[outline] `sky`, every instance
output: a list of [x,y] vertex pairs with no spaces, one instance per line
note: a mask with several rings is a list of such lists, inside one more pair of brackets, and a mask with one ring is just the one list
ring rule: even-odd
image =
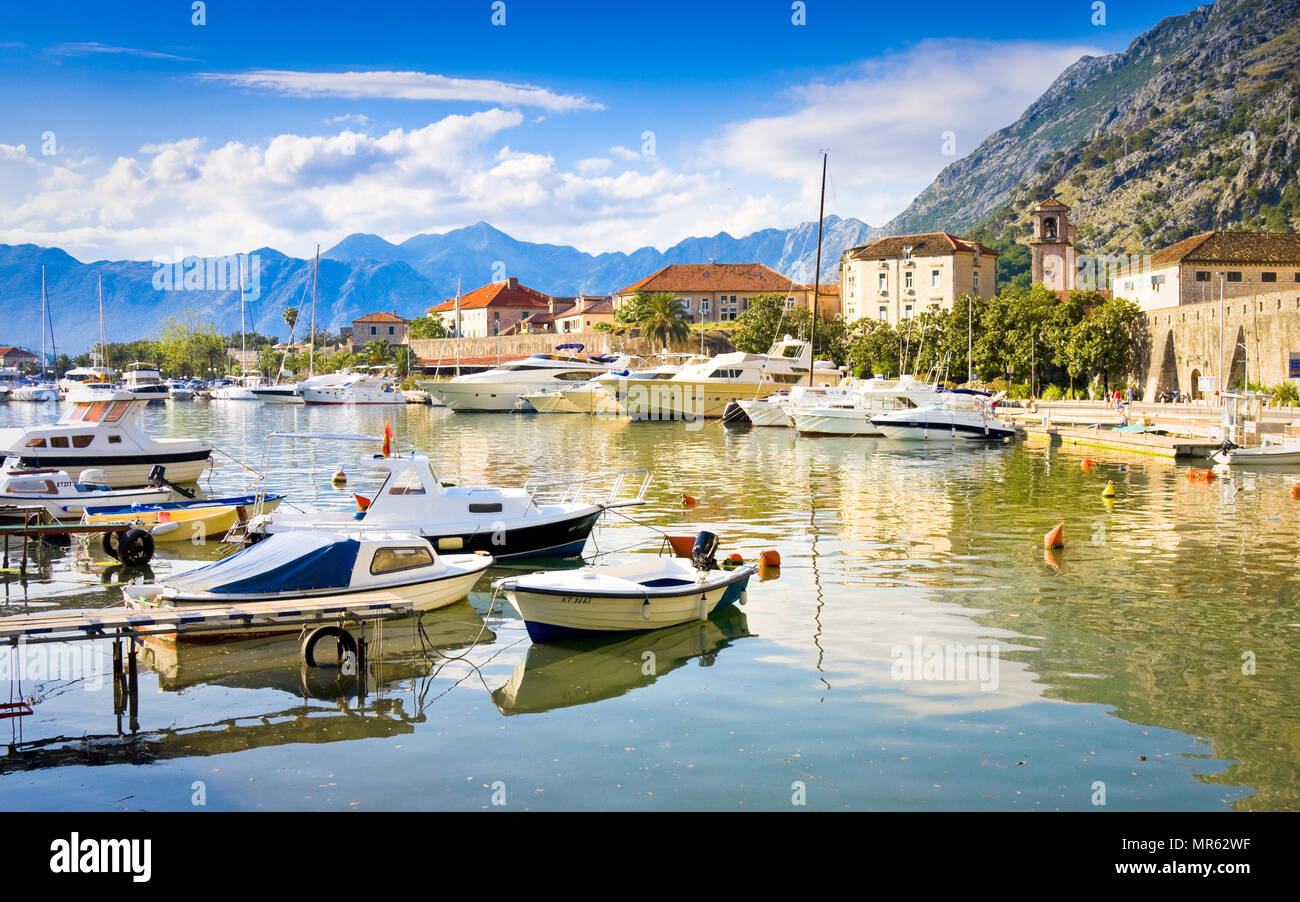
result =
[[1162,18],[1194,7],[1188,0],[1022,2],[853,3],[835,0],[647,3],[480,0],[262,2],[147,0],[130,3],[0,3],[0,243],[58,246],[84,261],[226,254],[268,246],[302,257],[360,231],[397,241],[486,221],[522,240],[575,246],[591,253],[669,246],[686,237],[789,227],[817,217],[821,151],[830,154],[826,212],[883,226],[948,165],[1015,118],[1080,56],[1120,51]]

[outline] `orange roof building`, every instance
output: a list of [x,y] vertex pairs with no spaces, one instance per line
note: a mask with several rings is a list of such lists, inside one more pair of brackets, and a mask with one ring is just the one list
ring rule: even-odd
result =
[[555,299],[539,291],[520,284],[515,277],[482,286],[462,296],[458,304],[455,298],[448,299],[429,309],[428,313],[442,317],[450,334],[455,334],[459,317],[459,337],[485,337],[503,334],[528,313],[553,312]]
[[616,311],[633,298],[638,291],[650,294],[665,292],[674,294],[680,299],[683,311],[695,322],[713,322],[733,320],[746,310],[754,296],[775,294],[783,296],[788,308],[796,305],[811,306],[812,288],[759,263],[709,263],[705,264],[671,264],[615,293],[613,304]]

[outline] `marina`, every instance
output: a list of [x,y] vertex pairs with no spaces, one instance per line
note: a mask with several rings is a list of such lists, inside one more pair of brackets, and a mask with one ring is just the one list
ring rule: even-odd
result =
[[[399,445],[425,455],[441,483],[518,486],[619,467],[654,473],[636,505],[607,513],[595,523],[580,558],[490,564],[464,600],[419,615],[402,602],[363,616],[337,600],[254,601],[126,610],[121,583],[166,584],[229,553],[217,545],[159,544],[146,570],[123,568],[90,540],[63,548],[34,544],[20,572],[16,553],[4,580],[9,672],[32,713],[7,719],[14,733],[0,761],[0,802],[10,807],[70,804],[74,771],[88,760],[101,761],[93,788],[77,787],[78,806],[180,808],[189,803],[167,788],[205,770],[224,807],[266,806],[457,809],[484,805],[483,774],[504,780],[516,804],[530,808],[608,807],[607,780],[623,804],[643,809],[785,807],[790,780],[814,774],[819,808],[1088,808],[1092,777],[1110,781],[1113,807],[1159,804],[1180,809],[1283,808],[1300,803],[1300,763],[1291,744],[1272,742],[1238,723],[1262,724],[1279,736],[1300,730],[1286,689],[1296,678],[1284,650],[1300,614],[1289,528],[1300,471],[1221,471],[1216,481],[1192,480],[1175,461],[1130,454],[1088,461],[1067,446],[1022,442],[944,446],[867,437],[802,437],[794,430],[587,416],[469,416],[426,406],[340,409],[203,403],[148,406],[140,427],[157,436],[207,435],[220,452],[197,486],[203,497],[246,492],[253,477],[231,457],[267,470],[266,488],[297,508],[330,511],[355,524],[356,495],[373,499],[393,471],[371,468],[386,417]],[[524,618],[496,584],[543,570],[580,575],[585,564],[622,566],[659,561],[664,535],[691,536],[707,526],[751,568],[769,548],[780,550],[780,567],[755,572],[743,599],[675,626],[623,635],[532,643]],[[302,640],[342,617],[354,640],[365,642],[364,679],[303,665]],[[900,679],[902,664],[935,648],[996,654],[996,687],[963,678]],[[1279,663],[1240,685],[1226,630]],[[267,434],[343,428],[376,442],[264,441]],[[1176,664],[1179,679],[1138,682],[1152,645]],[[309,760],[299,759],[294,742],[317,718],[324,731]],[[7,406],[0,413],[13,426],[33,426],[41,406]],[[1064,518],[1067,547],[1044,553],[1040,535]],[[53,626],[89,637],[74,643],[39,642],[37,630]],[[239,625],[273,628],[258,638],[205,640]],[[967,761],[990,761],[993,777],[953,775]],[[129,643],[136,646],[137,707],[132,727]],[[317,664],[336,653],[332,636],[316,643]],[[556,760],[538,769],[528,756],[544,748]],[[1218,686],[1212,699],[1192,690],[1192,679]],[[121,643],[121,684],[113,678],[113,645]],[[329,485],[340,468],[348,484]]]

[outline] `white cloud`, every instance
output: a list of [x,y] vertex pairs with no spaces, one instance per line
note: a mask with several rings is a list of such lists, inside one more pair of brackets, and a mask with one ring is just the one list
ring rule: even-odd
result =
[[[788,92],[791,111],[731,124],[720,139],[706,143],[702,159],[721,160],[734,171],[799,183],[805,207],[816,202],[820,182],[819,149],[828,149],[840,213],[880,226],[900,212],[944,167],[970,152],[990,133],[1016,120],[1062,71],[1085,54],[1102,53],[1094,48],[1025,42],[993,42],[962,40],[926,40],[904,51],[872,60],[840,78],[803,85]],[[956,156],[942,153],[945,131],[955,134]]]
[[48,54],[55,57],[77,57],[103,54],[124,55],[153,59],[194,62],[192,58],[154,51],[106,45],[95,42],[69,42],[56,45],[46,49]]
[[255,144],[231,141],[216,147],[196,138],[147,145],[88,172],[32,156],[20,145],[0,145],[0,243],[32,242],[62,247],[82,259],[117,258],[147,259],[183,248],[186,253],[221,254],[268,245],[292,254],[309,254],[316,241],[328,247],[353,231],[374,232],[397,242],[419,232],[442,231],[484,219],[525,240],[571,244],[594,251],[630,249],[646,244],[665,246],[687,235],[750,223],[757,228],[779,205],[769,199],[734,205],[717,175],[684,174],[660,165],[649,171],[620,171],[610,159],[585,160],[566,168],[553,155],[517,148],[502,140],[525,122],[519,111],[492,109],[468,115],[450,115],[420,128],[369,135],[349,130],[325,135],[282,134]]
[[314,72],[283,70],[257,70],[244,73],[200,73],[199,79],[245,87],[272,90],[289,96],[482,102],[502,105],[534,107],[556,112],[604,109],[603,105],[575,95],[559,94],[537,86],[508,83],[494,80],[460,78],[414,71],[378,71]]

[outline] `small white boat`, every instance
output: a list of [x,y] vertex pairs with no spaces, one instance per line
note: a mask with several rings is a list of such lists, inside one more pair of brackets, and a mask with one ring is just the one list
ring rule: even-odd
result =
[[[981,442],[1000,441],[1015,436],[1015,429],[993,415],[988,404],[979,399],[972,401],[962,397],[957,397],[941,403],[937,402],[924,404],[918,407],[886,412],[872,417],[870,421],[885,437],[896,440],[940,442]],[[958,390],[946,394],[955,394]],[[968,397],[975,393],[966,393]]]
[[744,565],[730,570],[718,569],[713,557],[718,542],[712,533],[702,532],[697,537],[691,559],[646,556],[625,564],[590,566],[575,570],[546,571],[527,575],[502,577],[492,584],[503,591],[522,617],[533,642],[546,642],[592,635],[655,629],[707,618],[712,613],[741,599],[750,577],[758,568]]
[[0,454],[16,458],[22,467],[61,470],[78,473],[86,469],[99,469],[105,472],[104,483],[115,489],[146,485],[155,465],[164,465],[171,481],[182,484],[195,482],[210,462],[213,447],[197,439],[157,439],[140,431],[139,420],[148,402],[125,390],[89,390],[82,388],[70,399],[71,403],[56,424],[0,429]]
[[352,604],[405,602],[420,610],[430,610],[454,603],[467,595],[480,575],[494,562],[490,554],[436,554],[428,542],[415,534],[364,529],[273,535],[218,562],[171,577],[160,583],[124,585],[123,591],[128,601],[158,604],[230,604],[280,600],[340,599]]
[[168,384],[168,393],[170,398],[175,401],[185,401],[194,399],[195,392],[184,383],[173,381]]
[[1212,457],[1218,464],[1246,466],[1300,464],[1300,443],[1289,442],[1287,443],[1265,444],[1254,447],[1237,447],[1224,449],[1214,453]]
[[76,367],[67,371],[58,381],[57,386],[65,395],[82,386],[88,384],[111,385],[112,377],[112,372],[110,368],[99,366],[89,366],[87,367]]
[[833,394],[828,393],[795,401],[787,409],[794,426],[800,435],[819,435],[849,437],[866,437],[883,435],[879,428],[872,424],[872,418],[885,412],[916,407],[929,402],[940,402],[950,399],[935,383],[926,383],[906,375],[895,380],[876,377],[856,383],[846,392]]
[[212,388],[210,392],[210,399],[216,401],[256,402],[262,399],[252,391],[250,384],[257,382],[255,377],[249,377],[245,379],[229,379]]
[[507,362],[483,372],[458,376],[444,382],[420,383],[454,412],[513,412],[525,409],[522,403],[523,395],[575,387],[611,370],[613,364],[580,357],[539,353],[526,358]]
[[173,491],[161,476],[156,485],[143,488],[115,490],[103,483],[104,473],[92,468],[81,472],[76,481],[66,471],[54,469],[32,469],[6,466],[0,469],[0,503],[14,503],[26,506],[40,506],[53,518],[59,520],[80,518],[88,506],[146,504],[169,501]]
[[1277,424],[1268,422],[1265,413],[1265,404],[1272,399],[1272,393],[1255,391],[1234,391],[1222,393],[1221,433],[1222,445],[1211,457],[1218,463],[1227,465],[1250,466],[1290,465],[1300,463],[1300,424],[1292,423],[1283,426],[1281,434],[1265,432],[1271,428],[1276,430]]
[[54,383],[46,382],[21,384],[12,389],[10,396],[11,401],[41,402],[58,401],[60,397],[58,389]]
[[249,390],[256,398],[266,403],[291,404],[303,404],[304,400],[296,385],[292,383],[265,383],[253,387]]

